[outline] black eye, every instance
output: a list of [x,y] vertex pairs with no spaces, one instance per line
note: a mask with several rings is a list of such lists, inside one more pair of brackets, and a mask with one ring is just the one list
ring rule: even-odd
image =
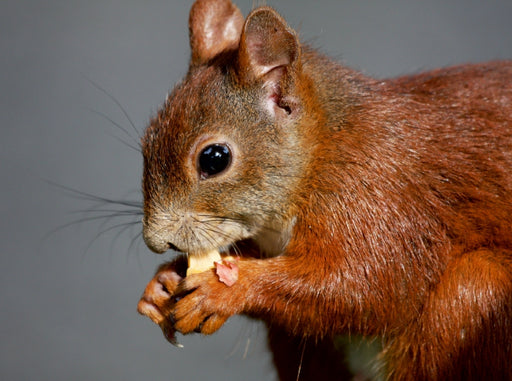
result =
[[221,144],[214,144],[208,146],[201,151],[198,158],[198,164],[199,168],[200,176],[203,179],[219,174],[224,171],[228,168],[231,162],[231,152],[227,145]]

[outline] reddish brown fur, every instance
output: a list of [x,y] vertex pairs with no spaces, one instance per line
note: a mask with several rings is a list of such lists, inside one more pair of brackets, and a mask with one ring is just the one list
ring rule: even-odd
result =
[[[181,279],[172,264],[163,267],[154,279],[166,287],[166,293],[158,295],[148,287],[138,308],[168,331],[213,333],[233,314],[244,314],[265,320],[275,334],[270,341],[281,379],[296,379],[288,365],[303,363],[301,379],[340,379],[343,365],[334,359],[329,341],[336,335],[348,333],[383,337],[386,377],[403,380],[512,379],[512,62],[460,66],[386,81],[373,80],[338,64],[298,43],[295,34],[271,8],[260,8],[250,14],[242,32],[240,47],[221,51],[195,50],[189,74],[175,90],[149,128],[143,142],[144,153],[145,237],[149,246],[160,253],[168,248],[168,241],[183,251],[195,251],[235,245],[240,256],[238,281],[230,288],[220,282],[212,271]],[[193,158],[202,138],[233,141],[236,162],[226,174],[205,181],[198,179]],[[204,40],[202,24],[191,14],[191,41]],[[221,3],[232,10],[229,0],[199,1],[194,5],[204,13]],[[187,212],[216,219],[197,225],[188,222]],[[299,357],[296,346],[302,342],[316,349]],[[223,233],[223,220],[246,230]],[[277,239],[285,239],[282,250],[266,250],[266,244],[276,248]],[[176,303],[172,295],[194,290]],[[197,237],[202,229],[210,229],[207,238]],[[236,12],[224,17],[234,17],[238,26],[241,15]],[[272,111],[262,108],[262,99],[272,106]],[[258,257],[261,250],[271,257]],[[291,356],[282,356],[288,347]]]

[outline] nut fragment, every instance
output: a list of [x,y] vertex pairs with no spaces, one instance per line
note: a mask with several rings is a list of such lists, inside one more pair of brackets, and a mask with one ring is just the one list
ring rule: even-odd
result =
[[189,275],[203,272],[213,268],[215,262],[219,262],[223,260],[222,259],[219,250],[213,250],[207,253],[199,254],[188,254],[188,262],[189,266],[186,273],[186,276],[190,276]]
[[220,282],[224,283],[226,286],[231,287],[237,282],[239,275],[238,259],[232,257],[228,257],[221,262],[215,262],[216,273]]

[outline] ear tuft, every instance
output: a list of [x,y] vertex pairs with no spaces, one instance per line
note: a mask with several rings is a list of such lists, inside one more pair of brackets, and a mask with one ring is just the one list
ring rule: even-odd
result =
[[239,73],[243,76],[246,81],[251,81],[262,77],[274,70],[278,68],[294,66],[298,59],[300,51],[298,39],[294,31],[289,27],[284,19],[275,11],[271,8],[267,7],[262,7],[257,9],[250,14],[247,19],[244,26],[240,42],[239,55]]
[[190,44],[192,53],[191,64],[195,66],[206,63],[218,54],[223,51],[237,48],[239,42],[244,20],[243,16],[239,9],[228,0],[197,0],[193,5],[190,12],[189,21]]

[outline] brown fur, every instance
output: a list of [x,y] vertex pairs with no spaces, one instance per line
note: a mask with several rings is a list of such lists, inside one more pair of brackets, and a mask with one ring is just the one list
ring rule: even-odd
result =
[[[335,360],[330,342],[336,334],[353,334],[383,337],[386,378],[401,380],[512,379],[512,62],[498,62],[454,67],[386,81],[376,81],[344,67],[299,43],[295,33],[275,11],[266,7],[255,9],[245,21],[229,0],[197,0],[190,18],[192,61],[188,75],[175,89],[147,130],[143,143],[144,165],[144,235],[148,246],[159,253],[172,247],[193,253],[222,248],[240,256],[238,281],[229,288],[211,271],[183,278],[172,263],[161,268],[140,301],[138,309],[168,331],[214,333],[232,314],[244,314],[265,320],[274,334],[270,340],[281,380],[295,379],[297,373],[287,368],[304,364],[299,379],[341,379],[343,363]],[[225,173],[205,180],[198,177],[195,159],[204,142],[228,142],[233,152],[233,163]],[[224,50],[203,48],[213,45],[207,28],[221,28],[229,22],[241,27],[239,44],[233,44],[231,33]],[[155,282],[166,287],[163,293],[154,292]],[[301,354],[300,342],[314,348]],[[217,21],[206,25],[203,20],[217,17]],[[178,302],[173,295],[184,295]]]

